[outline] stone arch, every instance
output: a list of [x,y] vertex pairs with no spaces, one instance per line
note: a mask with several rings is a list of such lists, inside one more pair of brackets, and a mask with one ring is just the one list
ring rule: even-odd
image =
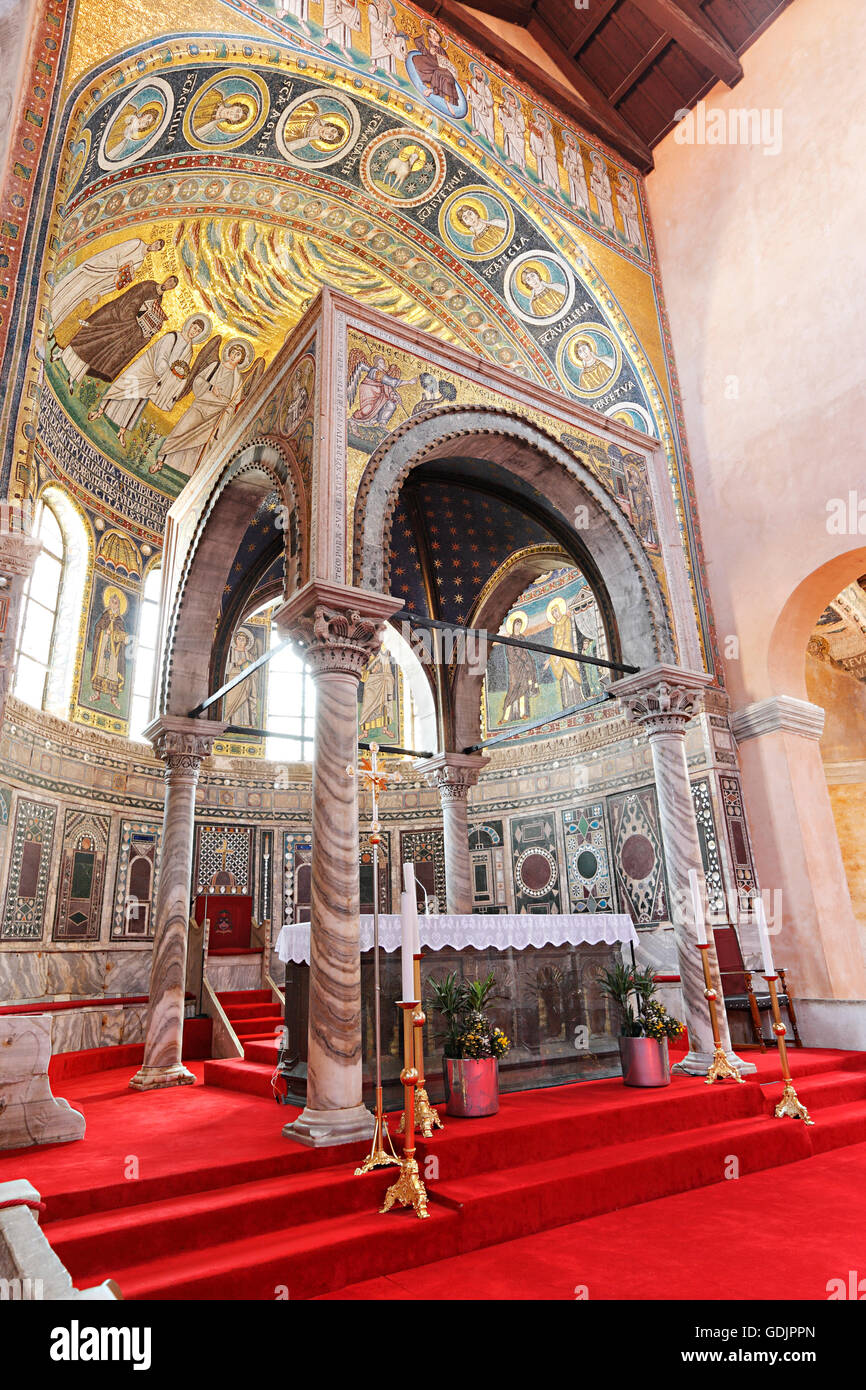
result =
[[806,699],[805,667],[808,642],[817,621],[823,611],[844,588],[866,572],[866,547],[856,547],[832,558],[803,579],[792,592],[778,616],[771,634],[768,650],[768,671],[773,693]]
[[[616,658],[640,667],[677,660],[666,602],[655,572],[632,525],[583,460],[535,425],[504,409],[468,406],[435,410],[409,420],[392,433],[372,455],[362,477],[354,509],[353,582],[360,587],[387,592],[390,580],[388,555],[392,520],[400,487],[415,467],[435,461],[472,456],[490,461],[517,483],[531,486],[554,508],[575,562],[585,570],[612,629],[609,634]],[[579,506],[585,508],[586,525],[576,530],[573,524]]]
[[186,716],[209,692],[208,687],[213,641],[223,590],[243,536],[258,507],[269,493],[277,491],[284,518],[294,514],[298,520],[298,547],[293,557],[286,553],[286,596],[299,587],[306,572],[308,547],[302,502],[303,492],[291,459],[273,440],[265,439],[249,441],[221,467],[201,507],[163,626],[164,642],[161,656],[156,713]]

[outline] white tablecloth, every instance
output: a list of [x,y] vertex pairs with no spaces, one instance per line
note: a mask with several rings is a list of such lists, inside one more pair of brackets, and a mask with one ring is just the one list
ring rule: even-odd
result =
[[[421,946],[432,950],[469,947],[477,949],[523,949],[529,946],[540,947],[545,945],[638,943],[630,916],[615,914],[508,915],[481,914],[457,915],[443,914],[419,917]],[[277,938],[276,949],[281,962],[305,963],[309,961],[309,923],[284,925]],[[380,946],[388,953],[400,950],[402,935],[400,914],[381,914],[379,921]],[[361,952],[373,949],[373,917],[365,915],[360,918]]]

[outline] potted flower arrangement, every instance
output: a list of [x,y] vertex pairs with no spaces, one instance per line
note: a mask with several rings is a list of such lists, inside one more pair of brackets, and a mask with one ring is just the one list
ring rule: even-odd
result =
[[671,1016],[656,997],[656,988],[653,968],[638,970],[634,967],[619,963],[609,970],[602,971],[599,978],[601,990],[619,1006],[621,1017],[621,1031],[619,1046],[624,1084],[636,1087],[658,1087],[670,1084],[670,1068],[668,1054],[668,1040],[678,1037],[683,1031],[684,1024]]
[[432,1009],[443,1017],[446,1027],[443,1050],[443,1070],[447,1113],[454,1116],[477,1117],[497,1113],[499,1106],[498,1077],[498,1059],[506,1053],[510,1045],[504,1032],[492,1024],[485,1010],[496,981],[492,972],[483,980],[465,981],[452,972],[442,979],[430,981]]

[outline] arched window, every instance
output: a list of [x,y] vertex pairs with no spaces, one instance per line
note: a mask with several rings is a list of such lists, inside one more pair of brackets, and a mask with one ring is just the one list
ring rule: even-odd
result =
[[[273,657],[269,665],[267,685],[267,710],[266,727],[275,734],[284,734],[290,737],[268,737],[266,744],[266,757],[273,762],[312,761],[315,714],[315,684],[299,650],[290,644]],[[284,639],[276,624],[272,624],[270,645],[272,649]]]
[[43,546],[25,588],[22,620],[16,652],[14,695],[36,708],[44,708],[63,717],[68,717],[77,640],[80,629],[89,544],[87,532],[79,513],[66,495],[58,487],[46,489],[39,503],[35,520],[35,532]]
[[159,566],[154,566],[146,576],[142,592],[141,599],[130,715],[130,738],[141,740],[150,717],[151,699],[156,667],[161,571]]

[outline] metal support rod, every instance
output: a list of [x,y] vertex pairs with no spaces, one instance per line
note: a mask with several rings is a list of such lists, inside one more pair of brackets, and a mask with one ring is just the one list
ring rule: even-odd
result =
[[[225,735],[249,737],[261,737],[291,739],[298,741],[312,741],[310,736],[304,736],[290,732],[270,730],[266,728],[246,726],[228,725],[224,731]],[[390,745],[383,746],[377,745],[382,753],[425,759],[433,758],[437,755],[429,751],[418,751]],[[371,748],[371,742],[359,741],[358,747],[366,751]]]
[[464,754],[474,753],[484,748],[504,742],[512,738],[524,735],[558,720],[569,716],[582,710],[604,703],[615,697],[607,693],[601,696],[582,702],[551,715],[517,726],[509,730],[463,749]]
[[196,718],[217,701],[283,650],[288,646],[294,645],[290,639],[285,639],[267,651],[224,684],[216,691],[208,696],[188,713],[188,718]]
[[461,633],[482,637],[492,644],[508,645],[529,650],[542,654],[556,656],[573,661],[627,674],[637,674],[641,668],[585,655],[522,639],[491,633],[486,630],[468,627],[411,613],[407,610],[402,610],[389,620],[393,624],[400,622],[432,629]]

